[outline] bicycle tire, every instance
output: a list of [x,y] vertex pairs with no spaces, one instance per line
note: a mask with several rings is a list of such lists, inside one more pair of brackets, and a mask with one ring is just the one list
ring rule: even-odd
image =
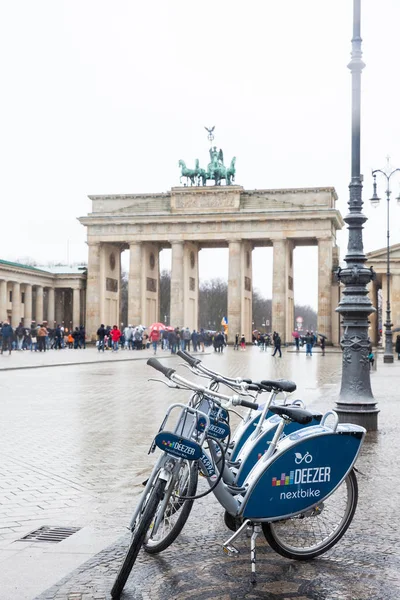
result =
[[124,588],[132,569],[138,554],[142,546],[147,532],[155,515],[158,505],[163,495],[166,483],[164,480],[158,479],[153,489],[150,493],[139,521],[133,532],[130,545],[112,588],[111,591],[111,596],[114,600],[118,600]]
[[[323,501],[312,510],[298,516],[281,521],[262,523],[262,527],[264,535],[271,548],[284,557],[295,560],[310,560],[317,557],[326,552],[338,542],[347,530],[353,518],[357,506],[358,496],[358,485],[354,470],[351,470],[339,487],[327,499]],[[339,514],[342,510],[340,518],[334,526],[329,524],[330,517]],[[323,538],[318,540],[316,534]],[[314,543],[310,542],[314,535]],[[300,544],[301,538],[305,542]]]
[[[173,497],[176,490],[179,496],[194,496],[196,492],[198,483],[198,466],[197,462],[190,462],[185,461],[181,467],[188,467],[189,480],[180,488],[180,479],[178,478],[174,486],[167,505],[166,505],[162,521],[158,528],[157,534],[158,538],[154,540],[148,530],[143,545],[144,550],[150,554],[156,554],[161,552],[172,544],[181,532],[190,514],[194,501],[193,499],[189,500]],[[176,521],[166,533],[165,523],[168,525],[168,520],[172,519],[179,511],[179,514]]]

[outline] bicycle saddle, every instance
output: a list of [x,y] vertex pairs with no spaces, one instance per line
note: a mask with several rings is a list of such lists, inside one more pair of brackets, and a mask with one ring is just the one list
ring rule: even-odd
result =
[[306,424],[310,423],[313,419],[313,414],[306,410],[302,409],[298,407],[282,406],[270,406],[270,411],[275,414],[287,416],[290,419],[300,424]]
[[292,392],[296,390],[296,385],[293,381],[280,379],[281,380],[261,380],[261,384],[270,390],[282,391],[287,392]]

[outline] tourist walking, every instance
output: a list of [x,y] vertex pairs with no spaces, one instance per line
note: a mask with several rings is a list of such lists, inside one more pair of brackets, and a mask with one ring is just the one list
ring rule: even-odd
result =
[[205,333],[203,328],[202,328],[199,333],[198,336],[198,343],[202,352],[206,351],[205,350]]
[[240,342],[241,350],[244,351],[246,350],[246,342],[244,334],[242,334],[240,340]]
[[48,334],[46,327],[42,323],[39,327],[37,334],[38,348],[39,352],[45,352],[46,350],[46,338]]
[[191,335],[192,346],[193,348],[193,352],[197,352],[198,348],[198,334],[196,330],[194,328],[193,331]]
[[79,340],[80,346],[84,349],[86,349],[86,333],[85,329],[83,325],[82,324],[79,328]]
[[312,350],[314,343],[314,335],[308,331],[307,332],[304,340],[306,345],[306,356],[312,356]]
[[112,345],[113,351],[117,352],[119,348],[118,344],[121,336],[121,332],[118,328],[117,325],[114,325],[110,332],[111,339],[112,341]]
[[72,332],[72,336],[74,340],[74,349],[79,349],[81,348],[80,341],[80,335],[79,328],[77,327],[74,328],[76,329]]
[[171,354],[175,354],[176,352],[178,340],[178,336],[177,335],[176,330],[172,330],[174,331],[170,331],[168,335],[168,341],[171,352]]
[[149,338],[152,344],[153,348],[154,356],[157,352],[157,347],[160,340],[160,331],[157,329],[152,329],[150,332]]
[[184,343],[182,350],[188,351],[190,352],[191,333],[188,327],[187,327],[183,330],[182,331],[182,336]]
[[22,346],[24,337],[25,330],[23,325],[21,321],[15,331],[16,337],[17,346],[16,350],[22,350]]
[[62,347],[61,343],[62,337],[62,333],[60,325],[57,325],[54,336],[54,349],[61,349]]
[[37,347],[37,336],[38,328],[35,323],[31,323],[30,336],[31,343],[30,347],[30,350],[36,352],[38,348]]
[[324,336],[321,336],[321,340],[320,345],[322,353],[322,356],[325,356],[325,347],[326,343],[325,338]]
[[132,325],[128,325],[124,330],[125,348],[130,350],[131,348],[132,350],[133,332]]
[[5,321],[2,326],[1,330],[2,340],[1,353],[2,355],[4,350],[8,351],[11,356],[12,346],[13,330],[10,324],[6,321]]
[[235,336],[234,348],[232,349],[237,350],[239,349],[239,339],[240,337],[238,332]]
[[398,355],[398,360],[400,360],[400,335],[397,335],[396,340],[395,346],[395,350]]
[[278,332],[274,332],[274,351],[272,355],[273,356],[275,356],[278,351],[279,353],[279,357],[282,357],[281,346],[281,339]]

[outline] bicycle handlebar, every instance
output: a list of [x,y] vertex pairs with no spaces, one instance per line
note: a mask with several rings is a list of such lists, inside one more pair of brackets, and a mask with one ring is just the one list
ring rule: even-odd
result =
[[177,374],[175,370],[164,366],[155,358],[151,358],[147,360],[147,364],[165,375],[165,377],[194,391],[200,392],[219,400],[221,400],[233,406],[242,405],[242,406],[257,410],[259,406],[257,403],[250,402],[240,398],[239,396],[228,396],[226,395],[197,384],[184,378]]
[[190,366],[195,367],[200,363],[201,363],[201,360],[193,357],[185,351],[181,350],[180,349],[177,353],[178,356],[187,362]]
[[147,364],[157,370],[163,374],[169,379],[170,379],[172,374],[175,373],[175,369],[169,368],[160,363],[158,359],[154,358],[151,358],[147,360]]
[[257,410],[259,406],[257,403],[250,402],[246,400],[242,399],[240,399],[240,405],[244,407]]

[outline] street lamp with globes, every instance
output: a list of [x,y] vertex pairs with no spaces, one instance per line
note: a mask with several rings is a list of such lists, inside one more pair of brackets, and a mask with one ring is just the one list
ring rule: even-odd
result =
[[[378,169],[371,171],[374,179],[373,186],[373,195],[370,201],[373,206],[377,207],[380,201],[380,199],[377,193],[377,185],[376,178],[378,173],[386,178],[387,186],[386,190],[387,206],[387,269],[386,273],[387,287],[386,314],[385,331],[385,342],[384,363],[393,363],[394,359],[393,350],[393,338],[391,318],[390,291],[390,279],[391,275],[390,270],[390,199],[391,192],[390,187],[390,181],[393,175],[400,172],[400,168],[392,169],[387,159],[387,168],[384,170]],[[400,202],[400,194],[396,199],[399,204]]]

